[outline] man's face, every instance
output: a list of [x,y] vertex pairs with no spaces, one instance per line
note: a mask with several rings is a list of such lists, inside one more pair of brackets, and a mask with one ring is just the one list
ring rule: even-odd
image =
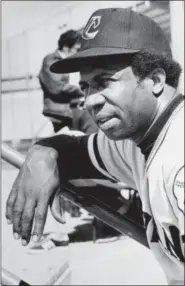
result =
[[79,44],[81,43],[77,43],[74,45],[70,48],[69,47],[68,56],[71,56],[75,54],[79,51],[81,45]]
[[87,67],[80,72],[81,78],[80,85],[86,96],[85,107],[87,108],[94,120],[102,131],[111,139],[115,140],[126,139],[135,139],[145,132],[156,109],[157,104],[155,99],[152,95],[152,81],[147,79],[140,83],[138,78],[133,73],[131,66],[120,64],[109,66],[105,68],[93,68]]

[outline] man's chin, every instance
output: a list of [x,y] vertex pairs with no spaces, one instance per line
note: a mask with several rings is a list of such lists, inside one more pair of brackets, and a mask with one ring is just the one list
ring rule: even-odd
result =
[[123,135],[124,134],[120,134],[115,132],[108,131],[104,131],[102,130],[105,134],[110,140],[117,141],[121,140],[126,139]]

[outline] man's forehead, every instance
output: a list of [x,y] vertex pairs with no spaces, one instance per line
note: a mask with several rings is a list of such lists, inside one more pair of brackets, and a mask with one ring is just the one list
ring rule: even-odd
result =
[[101,75],[112,75],[117,72],[125,68],[127,66],[123,63],[114,63],[116,64],[111,63],[113,64],[109,64],[102,66],[104,67],[99,67],[87,66],[82,69],[81,68],[80,75],[81,79],[83,78],[85,81],[85,78],[93,78],[94,76]]
[[85,76],[89,75],[93,75],[101,73],[109,73],[115,69],[110,69],[110,66],[109,68],[107,67],[101,68],[89,67],[91,66],[83,68],[80,72],[80,74]]

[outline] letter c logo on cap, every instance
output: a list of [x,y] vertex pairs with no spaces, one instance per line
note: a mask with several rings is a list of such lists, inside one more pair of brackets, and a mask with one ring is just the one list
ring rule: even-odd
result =
[[86,27],[85,28],[82,35],[82,38],[86,40],[93,39],[94,39],[97,34],[100,31],[96,29],[100,24],[101,16],[93,16],[90,20]]

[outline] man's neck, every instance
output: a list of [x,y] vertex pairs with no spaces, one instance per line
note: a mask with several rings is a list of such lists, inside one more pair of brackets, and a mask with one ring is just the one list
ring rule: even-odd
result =
[[158,116],[156,116],[154,121],[153,122],[150,126],[150,127],[147,131],[142,138],[142,139],[137,145],[141,150],[145,157],[145,159],[146,161],[159,135],[171,116],[178,106],[184,99],[183,95],[181,94],[174,94],[174,95],[168,103],[168,104],[163,106],[162,112],[158,112]]
[[164,91],[161,95],[157,100],[158,100],[158,103],[156,109],[154,113],[148,122],[148,127],[146,127],[145,131],[133,140],[137,145],[141,144],[141,143],[148,134],[150,131],[150,130],[155,123],[156,121],[167,107],[174,98],[178,92],[178,91],[171,87],[167,85],[166,86]]

